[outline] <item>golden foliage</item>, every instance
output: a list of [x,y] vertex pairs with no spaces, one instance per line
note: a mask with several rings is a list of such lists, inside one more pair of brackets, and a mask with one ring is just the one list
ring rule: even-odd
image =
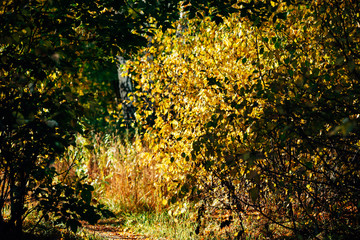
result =
[[[235,13],[218,25],[208,18],[180,21],[187,27],[179,33],[173,30],[155,33],[152,46],[144,49],[140,57],[129,64],[132,70],[132,76],[138,84],[137,101],[141,121],[146,129],[144,138],[149,144],[152,156],[150,160],[158,165],[159,181],[164,196],[172,202],[178,199],[202,199],[214,207],[223,205],[237,213],[240,218],[251,215],[245,209],[257,212],[259,224],[268,234],[277,235],[280,229],[290,230],[297,234],[301,231],[310,232],[332,231],[339,222],[334,216],[338,214],[355,226],[357,217],[344,210],[354,204],[360,190],[352,184],[357,181],[358,166],[350,160],[357,157],[358,140],[354,131],[358,118],[358,108],[348,108],[358,103],[356,85],[358,81],[359,50],[355,43],[359,41],[360,37],[354,26],[356,13],[351,10],[352,3],[345,1],[341,3],[333,2],[329,5],[317,1],[307,4],[280,4],[269,20],[256,27],[253,22]],[[338,181],[347,189],[340,193],[337,184],[332,181]],[[330,224],[323,215],[330,214],[333,218]],[[331,21],[342,21],[341,25]]]

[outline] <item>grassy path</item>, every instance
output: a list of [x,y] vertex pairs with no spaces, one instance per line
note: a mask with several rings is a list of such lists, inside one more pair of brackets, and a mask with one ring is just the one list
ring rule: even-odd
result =
[[138,239],[145,240],[165,240],[165,238],[154,238],[147,236],[133,233],[126,229],[122,229],[122,228],[111,225],[103,224],[98,224],[96,225],[84,225],[84,227],[87,231],[88,233],[93,235],[95,239],[110,240],[114,239],[131,240],[140,240]]

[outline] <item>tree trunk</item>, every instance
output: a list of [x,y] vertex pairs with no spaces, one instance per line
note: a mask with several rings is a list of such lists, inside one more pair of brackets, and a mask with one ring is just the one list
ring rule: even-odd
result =
[[130,77],[127,76],[127,71],[123,69],[123,65],[127,62],[126,61],[123,57],[119,56],[118,57],[119,62],[118,67],[119,92],[120,100],[122,105],[123,115],[125,121],[127,125],[127,127],[129,127],[131,123],[135,121],[135,112],[136,110],[134,106],[133,107],[133,102],[129,100],[129,95],[133,90],[132,82]]

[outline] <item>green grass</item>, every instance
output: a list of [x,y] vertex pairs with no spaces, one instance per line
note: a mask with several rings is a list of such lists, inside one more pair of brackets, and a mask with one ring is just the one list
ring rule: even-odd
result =
[[124,227],[131,229],[134,232],[161,239],[161,238],[166,239],[182,240],[199,239],[195,233],[196,223],[194,222],[192,214],[190,212],[186,212],[180,215],[175,217],[171,216],[166,212],[159,213],[153,212],[146,212],[142,213],[134,213],[136,214],[129,213],[123,214],[124,222]]
[[[101,221],[100,225],[117,227],[124,231],[142,235],[149,237],[151,239],[161,239],[184,240],[194,240],[201,239],[194,233],[196,226],[189,213],[185,213],[180,216],[174,217],[170,216],[165,212],[160,213],[152,212],[145,212],[143,213],[125,213],[120,215],[117,219],[105,220]],[[25,233],[25,238],[31,240],[75,240],[105,240],[99,234],[85,228],[80,228],[78,232],[75,234],[65,229],[62,229],[41,225],[33,234]]]
[[176,216],[169,215],[168,210],[164,209],[160,211],[151,210],[139,207],[136,211],[130,211],[124,208],[123,202],[115,199],[102,199],[102,203],[106,205],[109,209],[115,213],[117,217],[116,219],[104,220],[108,225],[119,227],[123,230],[138,234],[147,236],[152,239],[163,239],[182,240],[201,239],[194,233],[196,228],[195,217],[195,212],[189,209],[186,211]]

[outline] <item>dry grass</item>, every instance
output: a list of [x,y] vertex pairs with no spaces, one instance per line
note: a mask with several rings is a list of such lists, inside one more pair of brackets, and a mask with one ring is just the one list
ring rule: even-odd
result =
[[143,146],[140,140],[136,138],[130,140],[116,135],[103,135],[97,134],[90,137],[78,136],[76,147],[70,147],[63,159],[58,165],[59,168],[68,168],[73,162],[76,166],[71,174],[81,176],[89,176],[89,180],[95,188],[95,195],[98,200],[108,206],[113,212],[117,214],[121,222],[115,225],[126,230],[132,231],[162,239],[198,239],[193,235],[196,225],[191,214],[187,212],[174,218],[167,214],[167,210],[163,204],[158,183],[160,176],[156,168],[157,166],[149,156],[147,148]]
[[156,170],[156,166],[149,163],[146,149],[136,137],[131,140],[114,135],[105,135],[96,134],[86,138],[82,136],[77,136],[77,146],[70,148],[66,156],[62,162],[62,167],[68,167],[72,162],[76,163],[75,171],[77,175],[88,175],[91,182],[95,188],[95,194],[98,199],[110,206],[110,208],[117,212],[128,212],[157,211],[161,210],[162,206],[157,187],[157,182],[158,176]]
[[[69,175],[89,176],[89,180],[95,188],[95,197],[106,205],[122,219],[122,225],[142,234],[163,237],[167,236],[173,239],[231,239],[238,235],[242,235],[239,220],[235,215],[229,226],[221,227],[222,223],[229,219],[230,213],[226,211],[211,211],[207,212],[201,222],[200,235],[194,233],[197,226],[194,210],[189,209],[179,216],[171,216],[167,214],[167,210],[162,203],[159,181],[161,177],[156,164],[152,161],[147,149],[138,138],[129,139],[114,135],[105,135],[96,134],[85,137],[78,135],[77,140],[77,146],[69,148],[68,152],[58,164],[58,168],[67,169],[74,163],[75,167]],[[254,238],[266,238],[269,233],[259,231],[259,225],[264,224],[264,220],[255,212],[243,217],[244,235]],[[272,235],[277,235],[279,231],[283,233],[283,229],[272,229],[273,225],[269,224]]]

